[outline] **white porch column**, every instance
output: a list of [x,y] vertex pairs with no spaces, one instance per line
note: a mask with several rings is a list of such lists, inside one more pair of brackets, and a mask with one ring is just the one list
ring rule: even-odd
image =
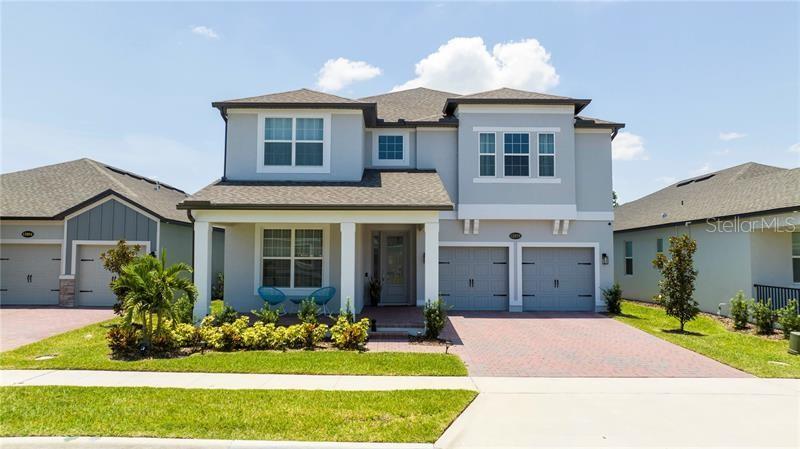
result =
[[213,228],[209,222],[196,221],[194,224],[194,265],[193,270],[194,282],[198,291],[198,296],[195,304],[193,313],[195,322],[201,320],[210,313],[211,289],[211,266],[212,234]]
[[429,301],[437,299],[439,295],[439,222],[425,222],[424,227],[425,250],[424,265],[425,277],[424,300]]
[[341,239],[340,282],[340,293],[341,303],[340,307],[343,311],[349,305],[350,310],[355,313],[354,301],[355,299],[355,277],[356,255],[356,225],[352,222],[342,222],[340,225]]

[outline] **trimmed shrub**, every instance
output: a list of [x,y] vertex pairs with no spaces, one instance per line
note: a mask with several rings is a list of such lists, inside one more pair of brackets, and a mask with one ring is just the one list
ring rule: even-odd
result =
[[370,319],[364,318],[357,322],[352,322],[347,315],[340,315],[335,324],[330,328],[332,341],[334,346],[339,349],[352,350],[358,350],[362,349],[368,338],[368,332],[370,325]]
[[752,314],[758,333],[763,334],[773,334],[776,317],[776,313],[770,308],[771,299],[763,301],[755,301],[752,306]]
[[739,330],[747,328],[749,320],[749,311],[751,307],[752,300],[746,299],[744,292],[740,289],[730,301],[731,313],[731,317],[734,322],[734,328]]
[[171,332],[172,338],[176,345],[180,347],[198,347],[201,338],[197,327],[188,323],[176,323]]
[[276,328],[275,323],[270,323],[266,324],[260,321],[245,330],[242,334],[243,344],[248,349],[264,350],[273,349],[283,349],[285,345],[283,332],[277,331],[284,328]]
[[141,338],[141,332],[129,326],[115,325],[109,328],[106,338],[111,352],[112,358],[119,359],[126,359],[138,357],[140,352],[139,342]]
[[797,312],[798,302],[796,299],[791,299],[785,307],[778,310],[777,315],[777,320],[781,327],[783,332],[784,338],[788,339],[791,333],[795,331],[800,331],[800,316]]
[[614,283],[611,287],[602,291],[606,304],[607,308],[607,312],[611,314],[621,314],[621,309],[622,291],[620,286],[618,283]]
[[216,350],[227,351],[244,348],[243,332],[248,328],[249,320],[247,317],[240,317],[231,323],[224,323],[219,326],[213,326],[214,321],[213,317],[206,317],[198,331],[202,340],[206,342],[207,346]]
[[310,324],[314,324],[318,323],[319,308],[316,304],[312,299],[305,299],[299,303],[298,309],[297,316],[301,323]]
[[425,339],[438,339],[439,336],[445,325],[447,318],[447,306],[443,299],[438,298],[434,300],[426,302],[423,312],[425,329],[424,332]]

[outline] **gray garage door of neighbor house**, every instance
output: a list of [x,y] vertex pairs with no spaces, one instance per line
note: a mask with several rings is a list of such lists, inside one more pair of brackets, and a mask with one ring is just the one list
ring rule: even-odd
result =
[[49,244],[1,244],[0,249],[0,303],[6,305],[57,305],[59,294],[59,277],[61,262],[61,245]]
[[440,294],[443,300],[455,310],[508,310],[509,292],[509,260],[507,247],[440,247],[439,254],[439,264]]
[[523,310],[530,311],[593,311],[595,306],[594,293],[594,253],[592,248],[569,248],[527,247],[522,249],[522,288]]

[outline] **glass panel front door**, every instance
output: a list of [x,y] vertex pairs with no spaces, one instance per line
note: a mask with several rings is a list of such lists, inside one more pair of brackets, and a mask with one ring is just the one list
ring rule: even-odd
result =
[[383,286],[380,303],[385,305],[388,304],[409,304],[408,288],[409,284],[408,261],[408,233],[386,232],[382,232],[381,247],[381,273],[383,281]]

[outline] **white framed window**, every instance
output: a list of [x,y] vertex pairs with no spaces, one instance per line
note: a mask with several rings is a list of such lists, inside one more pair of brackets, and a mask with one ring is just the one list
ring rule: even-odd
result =
[[409,166],[410,140],[410,134],[408,130],[398,129],[372,129],[372,166],[385,166],[404,167]]
[[625,255],[624,259],[625,267],[625,275],[633,275],[633,241],[625,241]]
[[330,113],[298,113],[289,111],[284,113],[279,112],[259,113],[258,133],[259,137],[258,148],[257,173],[330,173]]
[[530,175],[530,135],[527,133],[504,133],[504,177],[517,176],[526,177]]
[[800,283],[800,232],[792,232],[792,259],[793,281],[795,283]]
[[326,229],[322,227],[309,225],[277,225],[264,227],[256,232],[259,239],[259,252],[261,263],[256,266],[261,269],[257,274],[256,288],[263,285],[285,289],[300,290],[313,290],[325,286],[328,281],[327,240]]
[[479,176],[484,177],[496,177],[496,133],[479,133]]
[[664,252],[663,248],[663,244],[664,242],[663,238],[658,238],[656,241],[656,253],[659,254]]
[[555,177],[555,156],[554,133],[540,133],[538,136],[538,173],[539,177]]

